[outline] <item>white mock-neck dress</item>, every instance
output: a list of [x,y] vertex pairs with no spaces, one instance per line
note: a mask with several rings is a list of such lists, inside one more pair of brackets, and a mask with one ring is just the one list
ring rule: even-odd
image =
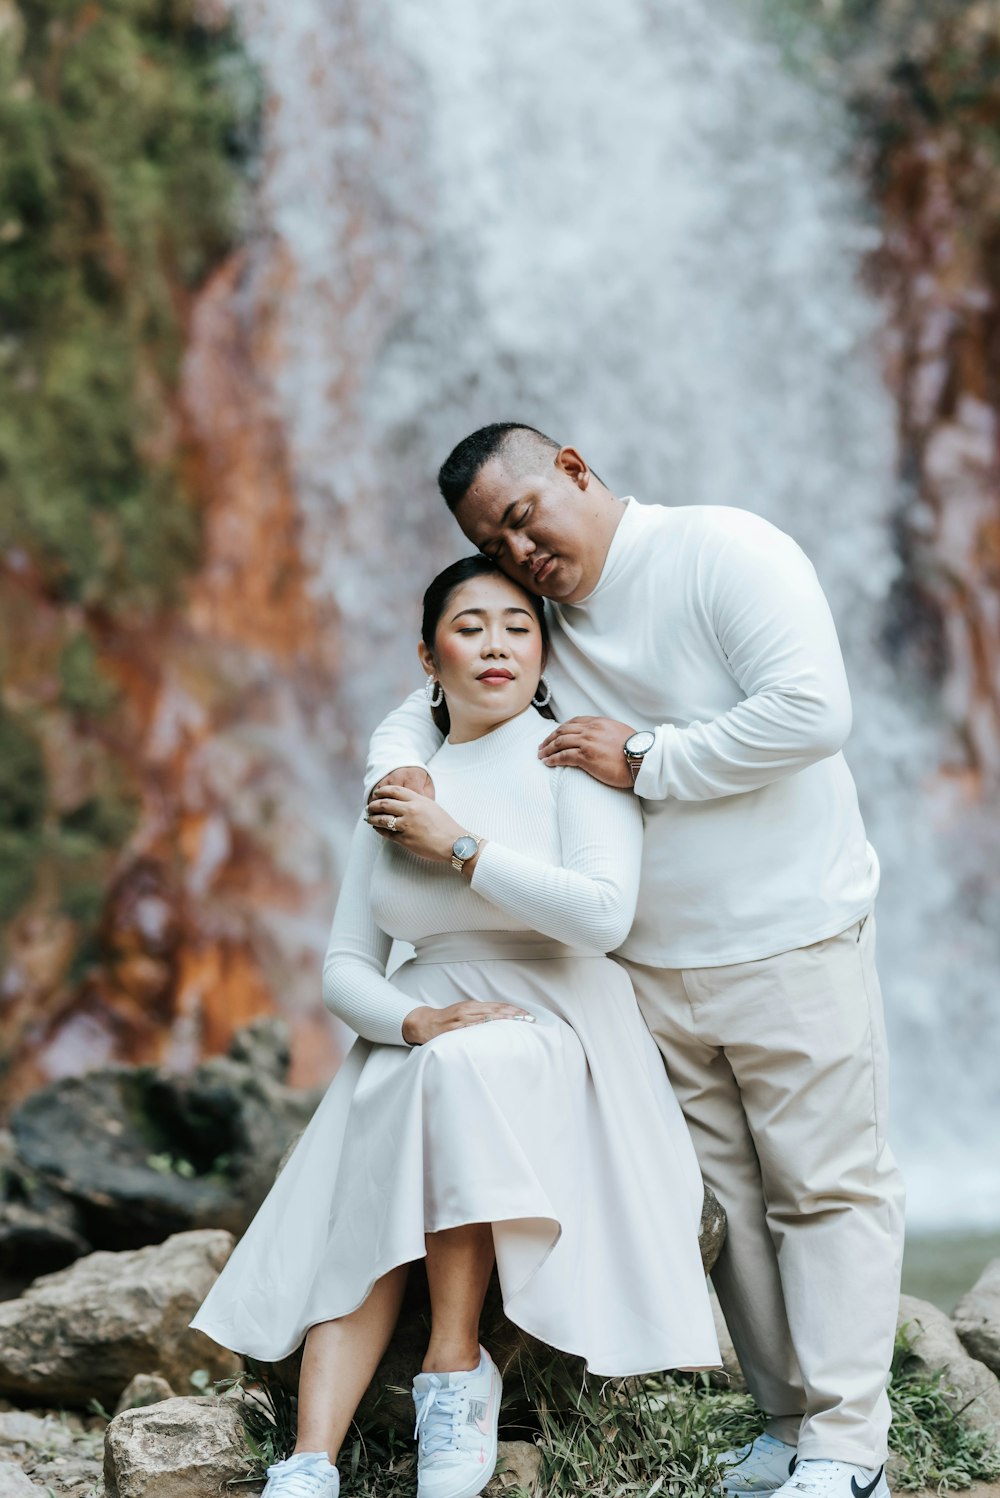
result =
[[[422,860],[358,822],[324,964],[325,1001],[359,1034],[300,1141],[191,1324],[226,1347],[268,1362],[294,1351],[311,1325],[353,1312],[385,1272],[424,1256],[426,1233],[474,1222],[491,1222],[506,1314],[515,1324],[607,1377],[720,1363],[720,1356],[697,1241],[703,1186],[688,1132],[623,967],[604,954],[621,944],[634,916],[642,851],[639,799],[602,785],[577,769],[548,770],[537,758],[537,747],[554,725],[530,709],[472,743],[444,743],[429,764],[438,800],[463,826],[485,838],[471,883],[448,865]],[[402,1041],[402,1024],[411,1009],[469,1000],[512,1002],[534,1015],[535,1023],[502,1021],[454,1030],[416,1048]],[[413,943],[415,956],[385,978],[392,940]]]

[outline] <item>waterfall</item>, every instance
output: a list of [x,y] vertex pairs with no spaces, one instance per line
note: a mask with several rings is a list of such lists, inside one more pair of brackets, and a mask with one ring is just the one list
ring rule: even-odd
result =
[[1000,1220],[1000,1182],[988,1131],[1000,1022],[986,1010],[998,946],[982,897],[988,836],[940,772],[954,750],[940,704],[897,679],[880,646],[887,595],[898,567],[890,529],[897,498],[894,406],[882,384],[875,347],[882,311],[860,284],[859,267],[879,231],[847,164],[848,126],[837,104],[789,68],[755,28],[749,0],[599,1],[496,0],[485,8],[459,0],[235,0],[250,49],[262,68],[269,97],[256,255],[284,254],[293,268],[281,312],[280,358],[274,376],[317,591],[336,598],[343,638],[343,685],[334,708],[342,768],[356,774],[370,727],[420,677],[415,656],[418,595],[435,569],[468,550],[435,492],[435,468],[456,440],[486,420],[524,418],[579,448],[613,490],[650,502],[732,504],[758,511],[795,536],[814,560],[840,627],[855,699],[855,731],[846,750],[884,873],[879,915],[880,964],[894,1051],[894,1140],[910,1183],[911,1220],[923,1225]]

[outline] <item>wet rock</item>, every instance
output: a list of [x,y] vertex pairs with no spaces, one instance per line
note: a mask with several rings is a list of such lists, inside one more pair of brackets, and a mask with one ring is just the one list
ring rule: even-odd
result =
[[126,1409],[146,1407],[163,1400],[175,1397],[175,1392],[167,1380],[158,1374],[137,1374],[131,1379],[122,1392],[114,1412],[115,1416]]
[[995,1440],[1000,1429],[1000,1382],[986,1365],[970,1357],[962,1345],[948,1316],[935,1306],[911,1296],[902,1295],[897,1326],[905,1327],[912,1346],[912,1354],[921,1369],[929,1374],[943,1369],[942,1387],[952,1408],[961,1412],[963,1423],[971,1429],[982,1431]]
[[704,1270],[706,1275],[710,1273],[720,1253],[726,1237],[727,1221],[725,1210],[710,1187],[705,1185],[703,1204],[699,1233],[699,1243]]
[[21,1397],[86,1407],[92,1398],[113,1409],[125,1386],[138,1373],[158,1372],[175,1387],[186,1388],[193,1371],[204,1368],[215,1379],[234,1371],[240,1361],[187,1324],[230,1254],[233,1240],[227,1232],[206,1230],[176,1235],[159,1246],[119,1253],[98,1251],[83,1258],[67,1269],[38,1279],[19,1299],[0,1304],[0,1390]]
[[[213,1058],[183,1077],[150,1067],[113,1067],[63,1079],[36,1092],[15,1111],[12,1124],[19,1164],[74,1208],[77,1236],[94,1247],[131,1248],[162,1241],[169,1234],[212,1225],[241,1235],[269,1189],[289,1140],[305,1126],[320,1098],[317,1092],[303,1093],[283,1085],[288,1063],[288,1032],[283,1022],[266,1018],[237,1034],[230,1056]],[[59,1245],[68,1253],[73,1240],[64,1234]]]
[[252,1462],[237,1401],[178,1397],[144,1408],[124,1411],[112,1420],[106,1431],[104,1470],[107,1498],[217,1498],[228,1482],[248,1476]]
[[498,1442],[498,1456],[496,1473],[484,1490],[485,1498],[496,1498],[514,1486],[531,1495],[539,1494],[541,1474],[541,1451],[533,1443],[525,1441]]
[[996,1374],[1000,1374],[1000,1257],[988,1265],[974,1286],[960,1301],[953,1315],[953,1321],[959,1338],[970,1356],[982,1362]]

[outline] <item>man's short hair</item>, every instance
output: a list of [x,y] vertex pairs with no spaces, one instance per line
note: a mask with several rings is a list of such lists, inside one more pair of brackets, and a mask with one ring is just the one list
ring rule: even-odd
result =
[[484,466],[494,458],[499,458],[516,473],[528,472],[542,450],[554,453],[560,451],[560,444],[530,425],[512,421],[484,426],[463,439],[453,450],[440,468],[438,478],[439,487],[447,505],[453,514]]

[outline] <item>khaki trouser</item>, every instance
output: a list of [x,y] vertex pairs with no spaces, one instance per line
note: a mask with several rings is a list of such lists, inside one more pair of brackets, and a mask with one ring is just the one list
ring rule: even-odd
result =
[[875,918],[871,915],[837,936],[760,961],[710,968],[675,970],[626,962],[647,1023],[666,1060],[668,1073],[689,1124],[704,1176],[729,1214],[728,1238],[712,1276],[751,1393],[770,1417],[768,1430],[797,1447],[799,1458],[824,1457],[876,1468],[886,1460],[890,1413],[885,1391],[896,1325],[903,1236],[903,1186],[885,1137],[887,1118],[887,1057],[882,1002],[875,966]]

